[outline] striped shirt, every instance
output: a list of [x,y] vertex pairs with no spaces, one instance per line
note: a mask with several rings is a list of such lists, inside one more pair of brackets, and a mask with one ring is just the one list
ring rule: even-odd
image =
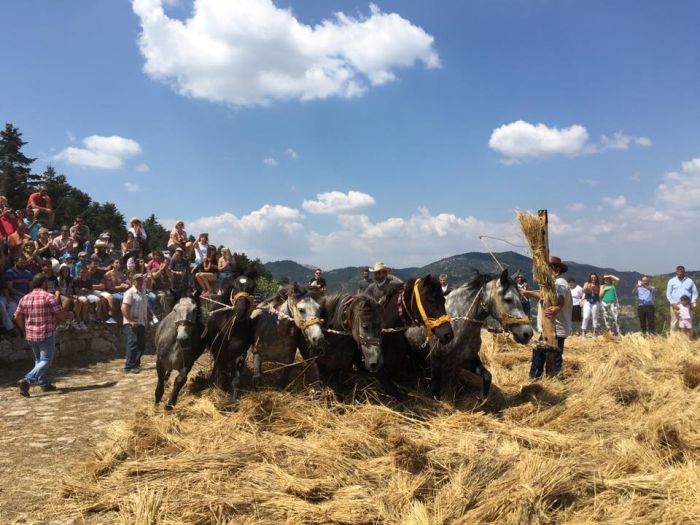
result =
[[61,306],[57,298],[39,287],[20,299],[17,310],[14,316],[16,320],[20,315],[24,317],[25,333],[25,337],[27,341],[36,342],[42,341],[56,334],[56,316],[61,310]]

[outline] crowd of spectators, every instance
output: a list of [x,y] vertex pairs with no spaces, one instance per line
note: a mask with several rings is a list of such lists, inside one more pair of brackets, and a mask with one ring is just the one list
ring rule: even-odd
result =
[[147,298],[149,323],[155,324],[162,309],[158,296],[163,296],[168,290],[183,287],[185,274],[190,267],[205,296],[218,292],[223,281],[232,275],[232,254],[226,247],[219,249],[209,243],[208,234],[202,233],[195,242],[189,241],[184,223],[180,220],[171,231],[166,251],[150,250],[148,233],[139,217],[131,218],[125,239],[114,239],[110,231],[91,232],[81,216],[75,218],[72,225],[62,225],[56,231],[52,230],[55,213],[45,187],[30,195],[25,209],[11,209],[6,198],[0,196],[0,312],[1,322],[0,333],[11,336],[19,336],[13,319],[20,300],[30,292],[32,279],[39,274],[45,275],[47,292],[55,297],[62,307],[73,314],[71,319],[58,321],[57,331],[71,330],[86,331],[89,323],[119,324],[121,316],[121,307],[126,291],[133,285],[135,275],[143,275],[142,290]]

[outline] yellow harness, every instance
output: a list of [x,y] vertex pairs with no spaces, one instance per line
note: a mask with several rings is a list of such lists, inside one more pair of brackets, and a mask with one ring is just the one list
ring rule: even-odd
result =
[[297,308],[296,301],[293,302],[288,299],[288,303],[292,312],[295,324],[302,332],[306,337],[305,330],[309,327],[315,325],[322,325],[325,320],[315,317],[316,318],[306,319],[306,320],[302,318],[300,313]]
[[233,307],[238,299],[243,298],[247,301],[249,306],[249,310],[253,308],[254,304],[254,298],[248,293],[244,291],[239,292],[234,294],[232,289],[230,297],[230,303],[232,307]]
[[429,318],[426,313],[421,300],[419,289],[421,279],[417,278],[414,284],[413,295],[427,333],[426,340],[430,338],[433,330],[442,325],[450,322],[449,316],[445,314],[436,319]]
[[497,288],[497,280],[492,281],[492,295],[496,304],[496,307],[501,318],[498,322],[505,327],[517,324],[529,324],[530,321],[528,317],[518,317],[510,315],[505,309],[503,302]]

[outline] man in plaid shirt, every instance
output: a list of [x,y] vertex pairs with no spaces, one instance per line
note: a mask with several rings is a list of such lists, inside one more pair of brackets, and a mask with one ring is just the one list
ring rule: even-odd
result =
[[14,316],[17,323],[35,356],[35,366],[27,375],[18,382],[20,394],[25,397],[29,397],[29,389],[31,384],[38,384],[45,391],[53,391],[57,388],[49,382],[46,374],[54,358],[55,346],[56,320],[69,320],[73,319],[73,313],[62,309],[61,304],[55,296],[47,291],[47,276],[40,272],[32,279],[32,291],[28,294],[21,298]]

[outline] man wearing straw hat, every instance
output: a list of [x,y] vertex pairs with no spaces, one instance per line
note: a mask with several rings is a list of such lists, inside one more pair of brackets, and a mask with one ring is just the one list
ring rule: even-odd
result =
[[[563,366],[563,353],[565,340],[571,333],[572,301],[571,292],[567,280],[561,276],[568,271],[568,267],[559,257],[550,256],[549,263],[556,277],[555,284],[558,301],[556,305],[542,309],[541,302],[538,307],[538,330],[542,333],[542,315],[554,320],[558,351],[556,353],[554,375],[559,374]],[[533,350],[530,378],[532,380],[538,379],[543,373],[546,360],[546,352],[537,346]],[[525,296],[540,300],[540,292],[532,290],[522,290],[521,293]]]
[[389,292],[399,286],[403,285],[403,281],[389,273],[391,269],[382,262],[376,262],[372,271],[374,274],[374,281],[367,286],[365,293],[366,294],[378,301],[382,300]]

